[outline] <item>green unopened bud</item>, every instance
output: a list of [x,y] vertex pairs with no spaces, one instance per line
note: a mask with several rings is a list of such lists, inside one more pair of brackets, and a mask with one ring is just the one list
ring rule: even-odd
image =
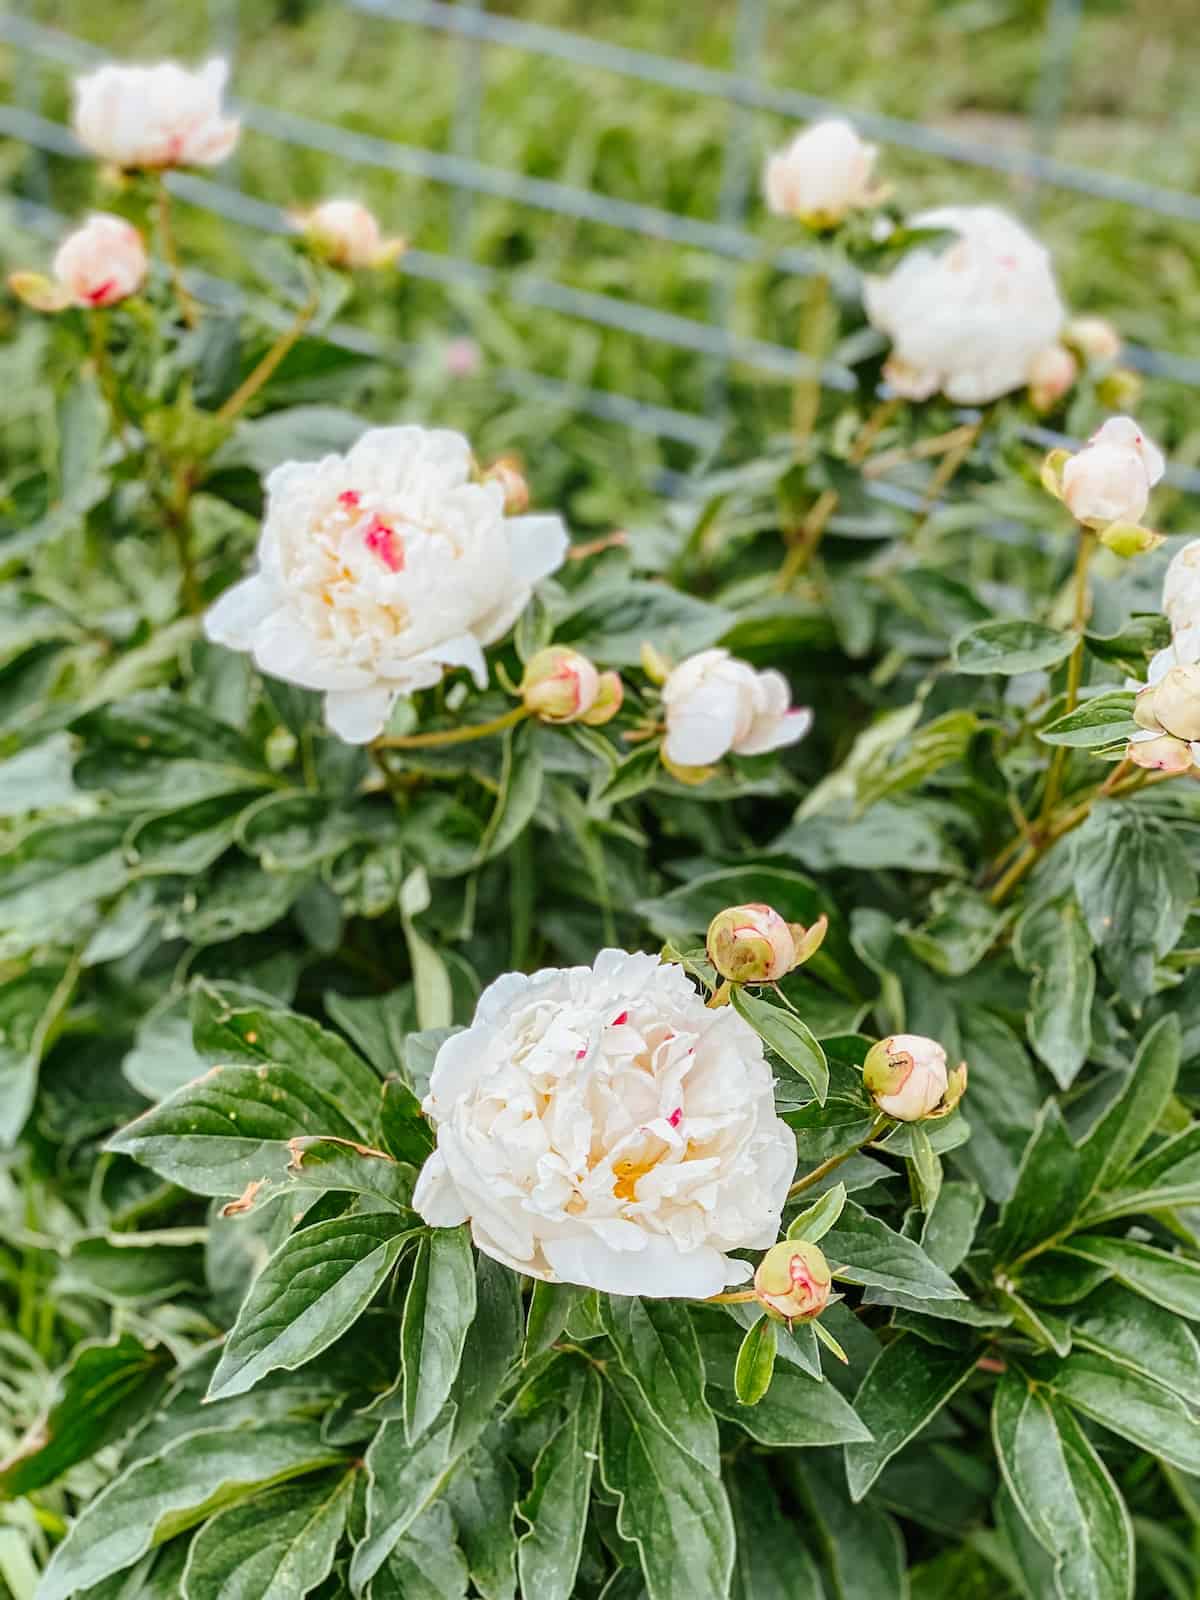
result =
[[1114,412],[1127,413],[1136,410],[1144,391],[1144,384],[1140,375],[1128,368],[1120,367],[1106,374],[1096,385],[1097,396],[1106,407]]
[[650,642],[644,641],[640,648],[640,660],[643,671],[654,684],[659,685],[664,683],[672,671],[670,661]]
[[832,1275],[826,1258],[818,1246],[810,1242],[783,1240],[768,1250],[759,1263],[754,1279],[755,1292],[763,1306],[790,1322],[811,1320],[819,1316],[829,1300],[832,1287]]
[[583,718],[595,705],[599,691],[599,673],[586,657],[566,647],[551,646],[535,653],[527,663],[520,685],[520,693],[525,707],[540,720],[552,723],[564,723]]
[[619,712],[623,701],[624,690],[621,678],[615,671],[609,670],[599,674],[596,696],[590,709],[578,719],[589,726],[600,726],[612,720]]
[[718,914],[710,924],[705,945],[709,959],[720,976],[737,984],[757,984],[778,981],[797,965],[797,944],[806,932],[801,926],[789,924],[769,905],[753,903],[729,908]]
[[1125,560],[1153,550],[1165,543],[1166,536],[1136,524],[1119,522],[1111,524],[1099,531],[1098,537],[1102,545]]
[[[901,1121],[916,1121],[947,1114],[960,1099],[966,1084],[965,1062],[952,1074],[948,1072],[946,1052],[936,1041],[923,1036],[899,1034],[880,1040],[868,1053],[863,1068],[864,1084],[882,1112]],[[952,1075],[956,1081],[952,1103],[950,1084]]]

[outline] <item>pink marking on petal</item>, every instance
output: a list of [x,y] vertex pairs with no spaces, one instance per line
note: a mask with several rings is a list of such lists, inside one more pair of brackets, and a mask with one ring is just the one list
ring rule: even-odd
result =
[[670,1115],[667,1120],[672,1128],[678,1128],[682,1119],[683,1112],[681,1107],[677,1107]]
[[356,491],[351,489],[342,492],[338,497],[338,504],[347,509],[353,510],[358,508],[360,504],[360,494]]
[[116,287],[116,279],[107,279],[96,288],[88,292],[85,297],[89,304],[96,306],[104,305]]
[[404,545],[392,527],[376,514],[371,520],[364,536],[364,541],[368,549],[377,555],[391,571],[396,572],[403,570],[405,563]]
[[581,1060],[585,1058],[587,1054],[587,1048],[581,1048],[576,1053],[575,1060]]
[[1007,269],[1011,270],[1016,268],[1018,264],[1017,259],[1014,255],[1009,254],[999,257],[999,264]]
[[627,1023],[628,1019],[628,1010],[622,1012],[612,1020],[611,1026],[621,1026]]

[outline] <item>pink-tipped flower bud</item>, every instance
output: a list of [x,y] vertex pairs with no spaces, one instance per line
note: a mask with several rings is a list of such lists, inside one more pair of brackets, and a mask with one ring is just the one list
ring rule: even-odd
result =
[[624,696],[624,687],[620,677],[614,670],[608,670],[599,674],[596,696],[589,710],[581,715],[579,720],[588,726],[601,726],[612,720],[620,711]]
[[789,1322],[810,1321],[819,1316],[829,1301],[832,1285],[832,1276],[826,1257],[816,1244],[803,1241],[783,1240],[769,1249],[760,1261],[754,1277],[755,1292],[763,1305]]
[[1080,451],[1066,459],[1061,472],[1062,497],[1077,521],[1090,528],[1101,529],[1113,524],[1138,525],[1147,506],[1151,488],[1163,475],[1165,464],[1161,453],[1133,418],[1117,417],[1109,419]]
[[1121,336],[1113,324],[1106,319],[1095,316],[1079,316],[1068,321],[1063,334],[1063,339],[1091,363],[1100,363],[1115,360],[1121,351]]
[[526,708],[540,720],[552,723],[566,723],[583,718],[595,706],[599,693],[599,675],[596,668],[586,657],[565,647],[551,646],[536,653],[527,663],[520,685],[521,697]]
[[450,376],[461,379],[475,376],[482,368],[482,352],[478,343],[470,337],[461,336],[452,339],[446,344],[443,354],[445,369]]
[[946,1114],[959,1102],[966,1085],[966,1063],[949,1073],[945,1049],[934,1040],[923,1036],[900,1034],[881,1039],[868,1053],[863,1068],[864,1083],[882,1112],[900,1121],[909,1122]]
[[[1200,664],[1171,666],[1147,694],[1151,699],[1150,711],[1160,727],[1177,738],[1188,741],[1200,740]],[[1143,696],[1139,695],[1134,712],[1140,711]],[[1152,726],[1135,716],[1142,726]]]
[[1078,366],[1074,356],[1064,345],[1056,344],[1044,348],[1032,361],[1028,375],[1030,401],[1035,410],[1042,413],[1052,410],[1072,388],[1078,375]]
[[822,916],[809,930],[798,924],[789,924],[769,905],[752,903],[726,909],[713,918],[708,930],[706,945],[709,960],[722,978],[738,984],[759,984],[777,981],[815,953],[827,929],[827,918]]
[[57,312],[71,305],[90,310],[112,306],[134,294],[142,287],[148,270],[147,254],[139,231],[121,217],[98,212],[66,237],[56,252],[53,263],[54,281],[40,274],[18,273],[9,278],[9,288],[24,302],[40,312]]
[[1146,769],[1176,774],[1188,772],[1193,763],[1192,746],[1186,741],[1164,733],[1157,736],[1150,734],[1132,738],[1127,749],[1127,757],[1133,764]]
[[512,516],[523,515],[529,508],[531,497],[528,483],[517,459],[511,456],[498,458],[483,474],[484,483],[497,483],[503,491],[505,514]]
[[294,220],[314,252],[330,265],[347,270],[377,268],[390,264],[406,249],[406,241],[402,238],[384,239],[378,221],[369,209],[357,201],[344,199],[331,199],[320,204],[310,212],[297,214]]

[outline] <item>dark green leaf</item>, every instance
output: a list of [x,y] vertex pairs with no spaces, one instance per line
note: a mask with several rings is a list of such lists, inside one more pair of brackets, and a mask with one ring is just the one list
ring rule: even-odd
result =
[[1189,1325],[1168,1306],[1149,1301],[1115,1281],[1101,1286],[1075,1307],[1071,1315],[1071,1329],[1074,1340],[1164,1385],[1194,1407],[1200,1405],[1200,1344]]
[[335,1475],[320,1474],[277,1486],[225,1510],[209,1520],[193,1540],[184,1579],[185,1600],[301,1600],[328,1577],[346,1520],[356,1475],[352,1472]]
[[556,630],[556,643],[568,644],[604,665],[620,668],[639,665],[642,644],[649,639],[669,658],[682,658],[715,644],[732,622],[731,613],[662,584],[628,578],[610,591],[588,600],[561,620]]
[[599,1304],[602,1325],[613,1344],[619,1363],[660,1425],[677,1446],[689,1454],[709,1473],[719,1470],[717,1426],[704,1396],[704,1368],[695,1329],[684,1304],[668,1300],[602,1295]]
[[836,1276],[849,1282],[902,1292],[918,1300],[955,1300],[965,1298],[955,1283],[925,1252],[916,1242],[897,1233],[852,1201],[848,1201],[836,1225],[825,1237],[822,1247]]
[[1136,1241],[1082,1233],[1070,1237],[1061,1247],[1065,1256],[1075,1257],[1104,1269],[1117,1281],[1153,1302],[1191,1320],[1200,1320],[1200,1264],[1180,1255]]
[[518,1565],[522,1595],[542,1600],[572,1600],[582,1551],[601,1414],[601,1386],[594,1368],[589,1367],[580,1374],[578,1394],[567,1408],[564,1419],[546,1441],[533,1464],[531,1488],[518,1509],[529,1529],[519,1538]]
[[908,1600],[909,1588],[901,1536],[894,1520],[868,1505],[854,1505],[849,1498],[837,1457],[809,1455],[790,1457],[785,1467],[800,1494],[811,1508],[830,1569],[835,1600]]
[[1023,969],[1032,975],[1026,1026],[1030,1042],[1038,1058],[1049,1068],[1060,1088],[1068,1089],[1088,1056],[1091,1044],[1091,1015],[1095,986],[1095,972],[1091,956],[1091,941],[1078,906],[1072,896],[1064,899],[1036,904],[1024,914],[1014,930],[1013,955]]
[[1133,695],[1128,692],[1102,694],[1090,699],[1073,711],[1057,719],[1039,731],[1038,737],[1047,744],[1072,748],[1097,748],[1126,741],[1139,729],[1132,717]]
[[889,1460],[924,1428],[974,1371],[979,1352],[973,1347],[961,1352],[942,1349],[906,1334],[886,1345],[864,1378],[854,1400],[855,1410],[873,1438],[846,1445],[846,1472],[851,1498],[857,1502],[864,1497]]
[[1076,1352],[1054,1370],[1047,1379],[1054,1392],[1083,1414],[1156,1456],[1190,1473],[1200,1472],[1200,1431],[1188,1406],[1167,1389],[1096,1352]]
[[1014,675],[1045,669],[1065,659],[1074,647],[1075,636],[1029,621],[994,621],[981,624],[958,636],[954,645],[955,666],[961,673]]
[[737,1534],[737,1552],[730,1600],[823,1600],[822,1585],[802,1528],[782,1511],[770,1474],[762,1463],[744,1453],[729,1476],[727,1486]]
[[475,1266],[468,1231],[463,1227],[455,1229],[435,1229],[420,1245],[405,1301],[401,1333],[402,1385],[405,1423],[410,1439],[415,1441],[437,1417],[457,1376],[464,1342],[476,1310]]
[[752,1326],[744,1337],[736,1359],[734,1371],[734,1392],[739,1403],[746,1406],[756,1405],[769,1389],[774,1368],[777,1348],[777,1324],[764,1314]]
[[811,1085],[819,1103],[824,1105],[829,1085],[829,1070],[822,1048],[805,1024],[791,1012],[750,995],[743,987],[735,986],[732,991],[732,1006],[751,1026],[768,1048]]
[[992,1238],[992,1247],[997,1261],[1012,1262],[1029,1248],[1065,1231],[1078,1213],[1088,1193],[1088,1177],[1079,1154],[1071,1140],[1056,1102],[1047,1103],[1030,1137],[1012,1194],[1004,1207]]

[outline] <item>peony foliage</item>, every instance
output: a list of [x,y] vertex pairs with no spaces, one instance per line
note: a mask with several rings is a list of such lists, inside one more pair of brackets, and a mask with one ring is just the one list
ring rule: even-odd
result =
[[[874,150],[843,123],[810,129],[766,164],[767,228],[805,244],[813,264],[789,424],[617,536],[537,504],[538,454],[487,461],[460,431],[369,411],[362,372],[319,368],[320,335],[350,294],[402,293],[402,241],[348,199],[296,211],[292,240],[264,256],[272,312],[206,301],[174,238],[166,168],[219,163],[238,139],[218,64],[102,69],[78,83],[75,119],[107,208],[11,282],[61,397],[48,458],[9,463],[1,694],[0,1033],[2,1584],[14,1595],[335,1600],[888,1600],[899,1595],[1126,1600],[1189,1568],[1200,1466],[1200,1126],[1198,545],[1173,538],[1160,450],[1143,428],[1115,329],[1063,307],[1047,252],[994,207],[946,205],[907,219]],[[854,389],[823,392],[815,375],[836,345]]]

